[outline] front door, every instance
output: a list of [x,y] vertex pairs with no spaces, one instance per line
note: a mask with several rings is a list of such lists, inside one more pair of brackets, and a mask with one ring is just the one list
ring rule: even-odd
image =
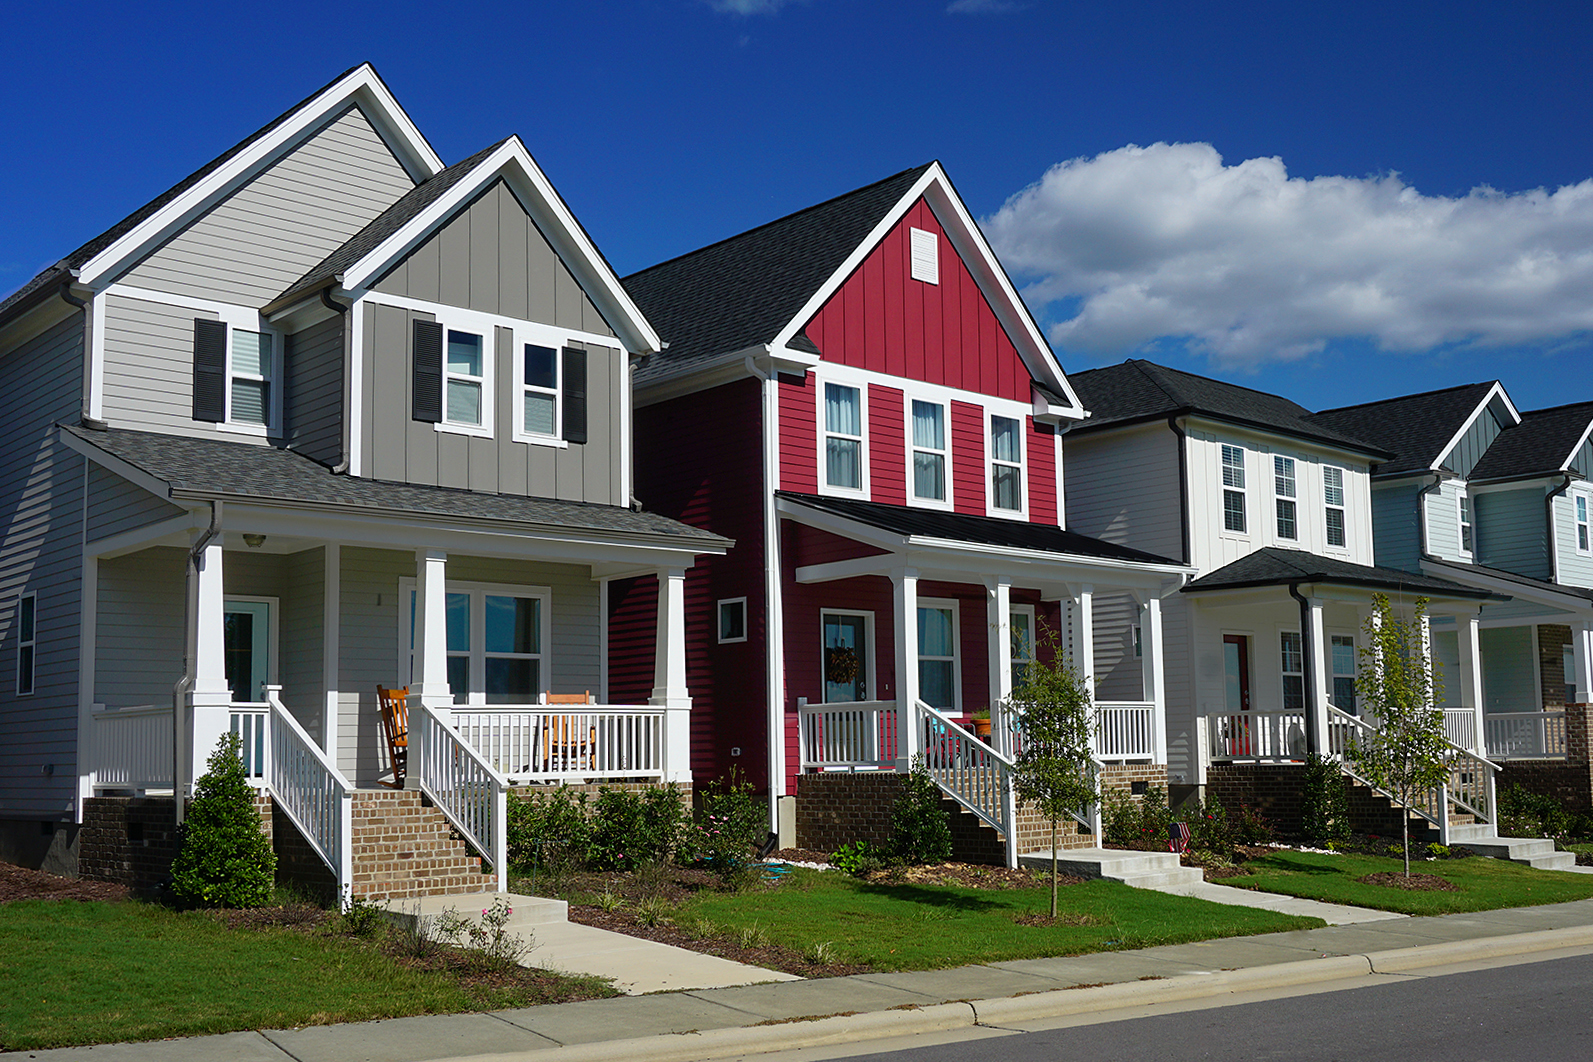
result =
[[867,621],[866,615],[846,613],[824,613],[822,618],[823,634],[824,702],[828,703],[864,701],[870,698],[867,683],[868,666]]
[[224,648],[225,676],[233,703],[251,703],[264,701],[263,686],[270,681],[269,658],[270,604],[263,601],[229,601],[224,605]]
[[[1230,716],[1250,710],[1250,695],[1248,649],[1248,637],[1241,635],[1224,635],[1225,691],[1225,708]],[[1248,755],[1250,751],[1249,724],[1230,721],[1224,724],[1228,728],[1225,733],[1229,754],[1239,756]]]

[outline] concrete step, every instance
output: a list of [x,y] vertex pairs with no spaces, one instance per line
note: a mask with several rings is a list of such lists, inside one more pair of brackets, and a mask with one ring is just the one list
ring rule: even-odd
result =
[[1550,840],[1500,837],[1485,839],[1476,839],[1460,843],[1481,855],[1518,862],[1523,862],[1532,858],[1555,854],[1554,842]]
[[389,918],[412,920],[417,916],[434,917],[450,909],[470,921],[479,922],[483,911],[490,908],[494,900],[500,897],[510,906],[512,913],[505,925],[506,932],[534,934],[539,927],[567,923],[568,903],[562,900],[507,893],[464,892],[393,900],[387,904]]
[[1571,852],[1555,852],[1548,855],[1530,857],[1524,862],[1537,869],[1564,871],[1576,867],[1576,854]]
[[[1182,868],[1176,853],[1128,851],[1111,849],[1084,848],[1064,850],[1058,853],[1057,865],[1060,872],[1086,878],[1098,878],[1146,888],[1159,888],[1194,883],[1202,880],[1202,872],[1196,868]],[[1048,849],[1021,854],[1018,861],[1022,866],[1045,870],[1050,870],[1051,854]]]
[[1464,825],[1452,825],[1450,831],[1450,843],[1471,847],[1473,841],[1482,842],[1491,841],[1497,836],[1495,827],[1491,824],[1472,823]]

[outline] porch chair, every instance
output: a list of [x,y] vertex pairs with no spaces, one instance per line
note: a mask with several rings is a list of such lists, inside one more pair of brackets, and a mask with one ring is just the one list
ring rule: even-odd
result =
[[403,789],[407,770],[407,703],[408,687],[391,689],[376,685],[381,720],[388,751],[393,780],[389,785],[397,789]]
[[[587,735],[581,734],[576,719],[569,716],[544,716],[542,731],[543,770],[579,768],[584,763],[589,770],[595,768],[596,727],[590,724]],[[588,705],[596,703],[589,690],[580,694],[544,694],[543,703],[549,705]]]

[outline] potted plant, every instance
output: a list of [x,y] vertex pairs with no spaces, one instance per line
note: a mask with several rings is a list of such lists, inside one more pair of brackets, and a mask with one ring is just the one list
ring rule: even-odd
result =
[[973,712],[972,719],[975,736],[982,740],[988,741],[991,734],[991,713],[989,707],[982,707]]

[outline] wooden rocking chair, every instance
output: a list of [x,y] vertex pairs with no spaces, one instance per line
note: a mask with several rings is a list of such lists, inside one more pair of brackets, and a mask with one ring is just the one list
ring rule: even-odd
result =
[[408,731],[407,712],[408,687],[390,689],[377,685],[377,693],[382,725],[386,740],[393,777],[391,788],[403,789],[407,772]]
[[[542,732],[543,770],[579,768],[584,764],[589,771],[595,768],[596,726],[590,725],[586,734],[582,734],[576,719],[566,716],[544,717]],[[590,691],[580,694],[545,694],[544,703],[550,705],[589,705],[595,703]]]

